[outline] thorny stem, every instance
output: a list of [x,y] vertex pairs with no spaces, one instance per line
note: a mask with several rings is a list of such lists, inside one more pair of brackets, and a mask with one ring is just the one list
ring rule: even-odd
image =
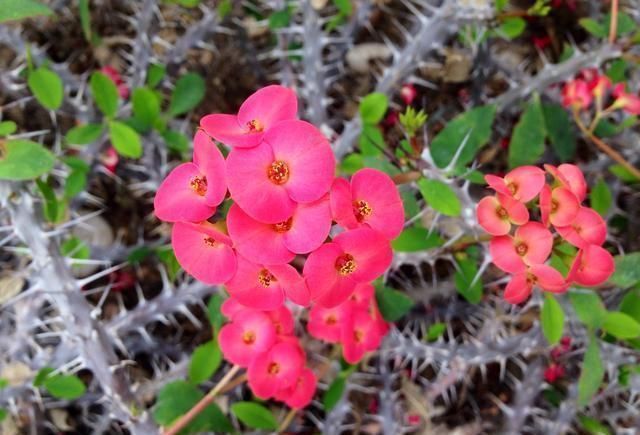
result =
[[215,397],[222,389],[233,377],[241,368],[239,365],[234,365],[220,381],[192,408],[165,431],[164,430],[163,435],[176,435],[209,405],[212,403]]
[[609,42],[612,45],[615,41],[617,32],[618,14],[618,0],[612,0],[611,7],[611,19],[610,23]]

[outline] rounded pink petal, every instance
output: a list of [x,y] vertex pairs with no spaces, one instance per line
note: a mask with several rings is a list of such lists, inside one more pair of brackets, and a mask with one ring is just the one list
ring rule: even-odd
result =
[[335,158],[328,141],[316,127],[304,121],[292,120],[279,122],[265,133],[264,141],[271,145],[275,161],[284,162],[289,170],[288,180],[281,185],[289,194],[293,201],[305,203],[316,201],[329,191],[334,178],[335,168]]
[[367,168],[356,171],[351,180],[351,194],[356,217],[359,222],[367,224],[373,229],[378,231],[390,240],[396,238],[402,231],[404,224],[404,212],[403,203],[396,186],[392,179],[385,173],[376,169]]
[[510,192],[513,192],[513,197],[522,202],[528,202],[537,196],[545,184],[545,172],[540,168],[533,166],[522,166],[509,172],[504,178],[504,180]]
[[601,284],[607,280],[615,270],[615,264],[612,255],[606,250],[600,246],[596,245],[587,245],[579,251],[573,263],[567,281],[574,281],[580,285],[589,286],[595,286]]
[[513,239],[508,235],[495,237],[490,241],[489,248],[493,263],[499,268],[505,272],[512,273],[516,273],[523,272],[526,268],[526,267],[521,256],[516,253]]
[[195,164],[191,163],[184,163],[173,169],[162,183],[159,188],[154,199],[154,211],[156,216],[161,220],[169,222],[178,222],[182,221],[191,222],[200,222],[206,220],[215,213],[216,208],[207,204],[205,195],[200,195],[195,189],[191,187],[192,183],[202,179],[203,175]]
[[[283,341],[285,336],[293,334],[295,326],[295,321],[289,309],[286,306],[282,306],[278,309],[266,312],[275,328],[279,341]],[[296,337],[291,337],[294,344],[299,347],[299,343]]]
[[225,114],[211,114],[203,117],[200,121],[200,125],[206,133],[218,141],[228,146],[232,147],[247,148],[257,146],[261,141],[264,135],[262,131],[251,131],[246,125],[242,125],[235,115]]
[[560,272],[551,266],[540,264],[530,266],[529,272],[535,277],[536,284],[544,290],[555,293],[561,293],[567,290],[568,284]]
[[[351,297],[357,286],[358,282],[350,276],[340,276],[330,289],[316,299],[315,298],[315,303],[323,307],[330,308],[341,305]],[[308,285],[311,289],[311,284]]]
[[336,284],[340,276],[336,267],[336,261],[343,253],[342,249],[335,243],[331,242],[324,244],[314,251],[310,253],[303,267],[303,275],[307,282],[310,293],[311,299],[314,300],[331,290]]
[[366,282],[371,281],[383,274],[390,265],[392,260],[392,251],[389,241],[380,233],[374,230],[365,227],[346,231],[336,236],[333,241],[341,248],[343,252],[353,257],[355,264],[355,269],[350,275],[356,282]]
[[221,305],[220,310],[223,315],[229,319],[231,319],[239,312],[249,308],[243,305],[232,297],[228,297]]
[[227,179],[229,190],[234,201],[251,217],[261,222],[274,224],[285,221],[294,214],[295,204],[283,186],[275,184],[268,178],[268,169],[274,161],[274,156],[270,145],[264,142],[254,148],[246,149],[232,149],[227,158]]
[[358,227],[358,222],[354,214],[353,203],[353,199],[351,193],[351,186],[349,182],[342,178],[336,178],[332,185],[330,194],[331,210],[333,218],[339,225],[347,229],[352,229]]
[[575,218],[580,208],[580,205],[578,200],[570,189],[562,187],[558,187],[552,190],[549,220],[554,226],[563,226],[570,225]]
[[284,245],[291,251],[298,254],[306,254],[318,248],[328,237],[332,224],[331,210],[328,195],[316,201],[306,204],[298,204],[295,211],[290,224],[290,228],[282,234]]
[[249,365],[256,355],[267,351],[272,348],[276,340],[276,332],[271,320],[267,315],[259,311],[250,310],[246,310],[241,317],[237,319],[232,323],[227,324],[221,328],[218,338],[221,349],[226,359],[235,364],[245,367]]
[[577,198],[580,203],[585,199],[587,190],[587,184],[585,180],[584,175],[578,166],[571,164],[562,164],[557,168],[558,172],[562,175],[568,184],[568,188],[572,191]]
[[172,232],[172,244],[177,260],[184,270],[197,279],[207,284],[221,284],[227,282],[235,275],[237,267],[236,255],[231,246],[230,238],[217,230],[209,223],[196,224],[188,223],[175,223]]
[[526,300],[530,296],[532,289],[532,284],[528,281],[526,272],[514,274],[505,289],[504,297],[507,302],[514,304],[518,304]]
[[489,174],[484,177],[488,185],[497,192],[508,196],[512,195],[504,179],[500,177],[493,175]]
[[297,380],[304,366],[304,360],[300,354],[298,349],[294,344],[287,342],[281,342],[274,345],[267,353],[258,356],[254,358],[248,369],[248,380],[250,388],[256,396],[262,399],[267,399],[273,396],[279,389],[286,388],[294,384]]
[[350,311],[345,304],[334,306],[330,308],[326,308],[320,305],[316,304],[311,307],[309,314],[309,319],[307,325],[307,329],[310,335],[316,338],[332,343],[336,343],[340,341],[342,324],[343,326]]
[[238,264],[237,271],[233,278],[226,283],[229,294],[241,304],[259,310],[273,310],[279,308],[284,303],[285,295],[282,283],[274,277],[273,273],[263,265],[252,262],[239,255],[237,258]]
[[516,200],[509,196],[498,193],[497,197],[499,201],[502,206],[506,211],[509,219],[513,224],[518,225],[523,225],[529,221],[529,213],[527,207],[522,203]]
[[252,121],[258,121],[265,131],[280,121],[296,119],[297,113],[297,98],[295,92],[288,88],[277,85],[270,85],[260,89],[248,97],[242,104],[238,112],[238,119],[240,124],[246,125]]
[[288,249],[285,243],[284,234],[276,230],[275,224],[267,224],[259,222],[252,218],[239,207],[238,204],[233,204],[230,208],[227,217],[227,224],[229,233],[238,252],[248,259],[256,263],[267,264],[282,264],[290,262],[296,255]]
[[602,245],[606,238],[607,231],[606,222],[597,212],[590,208],[586,207],[581,207],[573,222],[569,226],[556,227],[556,229],[563,238],[576,247],[581,248],[591,244]]
[[343,347],[343,357],[349,364],[354,364],[360,361],[366,352],[375,349],[379,344],[381,337],[377,322],[370,316],[366,310],[359,309],[353,311],[351,316],[348,318],[344,328],[342,329],[341,340]]
[[293,387],[288,393],[285,402],[288,406],[294,409],[300,409],[304,408],[310,404],[315,394],[317,383],[317,379],[312,370],[308,368],[304,368]]
[[289,299],[295,303],[302,306],[308,306],[311,301],[311,296],[305,281],[296,269],[292,265],[287,264],[269,266],[269,269],[273,274]]
[[538,222],[530,222],[518,228],[515,233],[514,242],[516,249],[519,243],[525,243],[526,248],[522,258],[525,263],[529,265],[544,263],[550,255],[553,243],[553,235],[545,226]]
[[550,225],[549,224],[550,217],[552,205],[552,200],[551,195],[552,193],[551,189],[548,185],[544,185],[540,193],[539,202],[542,223],[546,226]]
[[[476,212],[479,225],[488,233],[495,236],[499,236],[508,234],[511,227],[511,224],[506,213],[506,209],[504,209],[497,198],[492,196],[487,196],[480,200],[477,206]],[[502,208],[505,214],[501,218],[500,211]]]
[[375,292],[374,286],[370,283],[362,283],[357,285],[353,293],[350,298],[353,306],[360,308],[368,308],[371,304],[372,299]]
[[545,170],[551,174],[562,186],[568,186],[568,180],[566,180],[562,173],[561,174],[557,167],[549,164],[544,164],[544,166]]
[[205,202],[211,206],[216,206],[224,200],[227,191],[225,169],[225,161],[223,155],[215,144],[204,131],[198,130],[195,135],[194,140],[194,148],[193,163],[197,165],[200,171],[206,178],[206,187]]

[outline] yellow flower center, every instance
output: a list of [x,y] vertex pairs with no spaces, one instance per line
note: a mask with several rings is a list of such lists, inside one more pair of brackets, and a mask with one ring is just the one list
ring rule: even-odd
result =
[[250,345],[254,343],[256,339],[255,333],[252,331],[245,331],[242,338],[244,343],[247,345]]
[[352,273],[357,269],[357,265],[353,256],[349,254],[344,254],[337,258],[335,264],[335,268],[341,275],[346,276]]
[[204,243],[206,246],[213,247],[215,246],[217,242],[211,237],[210,236],[206,236],[204,239]]
[[271,182],[277,185],[281,185],[287,182],[290,174],[288,166],[285,162],[281,161],[275,161],[267,168],[267,176]]
[[357,200],[353,202],[353,208],[354,214],[358,222],[362,222],[372,213],[372,209],[368,202],[363,200]]
[[207,180],[205,176],[194,176],[190,181],[190,186],[192,190],[198,194],[198,195],[203,196],[206,194],[207,190]]
[[254,133],[261,132],[265,129],[264,128],[263,124],[258,120],[254,119],[246,123],[246,127],[249,133]]
[[273,227],[275,231],[279,233],[283,233],[288,231],[291,229],[292,223],[292,217],[287,220],[279,223],[274,224]]
[[266,269],[262,269],[259,273],[258,276],[258,280],[262,287],[267,288],[271,285],[272,282],[276,282],[277,281],[276,277],[272,274]]

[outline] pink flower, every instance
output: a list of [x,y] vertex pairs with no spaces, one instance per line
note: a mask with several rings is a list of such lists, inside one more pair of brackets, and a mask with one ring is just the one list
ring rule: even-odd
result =
[[544,378],[546,382],[550,383],[554,383],[565,375],[565,371],[564,367],[555,363],[551,363],[544,371]]
[[369,308],[372,302],[374,295],[375,291],[374,286],[370,283],[365,283],[361,284],[358,284],[349,299],[350,304],[355,307],[362,308]]
[[[275,310],[267,311],[266,313],[269,317],[274,327],[279,339],[282,340],[284,336],[288,335],[293,334],[294,330],[295,324],[294,318],[289,310],[286,306],[282,306]],[[297,340],[294,342],[298,343]]]
[[576,197],[580,203],[586,198],[587,186],[583,173],[578,166],[571,164],[561,164],[560,166],[556,167],[552,165],[545,164],[544,166],[547,171],[559,182],[561,186],[569,189]]
[[498,177],[494,175],[486,175],[485,179],[491,188],[504,195],[513,197],[516,200],[525,203],[535,198],[541,190],[545,183],[545,176],[544,171],[539,168],[532,166],[523,166],[515,169],[506,174],[504,178]]
[[540,194],[540,206],[542,221],[546,226],[549,222],[555,226],[566,226],[571,224],[575,218],[580,208],[579,202],[575,195],[567,188],[563,187],[559,187],[552,189],[545,185]]
[[110,66],[105,66],[99,70],[111,79],[117,87],[119,96],[123,99],[127,99],[129,96],[129,89],[122,77],[120,73],[114,68]]
[[231,151],[227,159],[227,179],[231,195],[243,211],[253,218],[261,222],[275,224],[287,221],[295,211],[296,203],[310,203],[318,200],[329,191],[335,171],[335,158],[328,142],[321,132],[312,125],[303,121],[283,121],[266,131],[262,142],[257,146],[249,149],[236,148]]
[[279,390],[276,394],[276,399],[283,401],[290,407],[294,409],[300,409],[304,408],[310,404],[316,391],[317,383],[317,379],[312,370],[308,368],[304,368],[293,385],[287,388]]
[[285,221],[276,224],[262,223],[250,217],[236,204],[231,205],[227,218],[227,222],[229,233],[238,252],[253,261],[268,264],[277,264],[288,263],[298,254],[306,254],[318,248],[327,239],[332,224],[332,220],[328,195],[314,202],[295,206],[293,215]]
[[192,163],[184,163],[176,167],[167,177],[160,186],[154,199],[155,214],[159,219],[170,222],[186,221],[191,222],[202,222],[214,214],[217,206],[223,201],[227,191],[224,174],[225,168],[224,159],[220,151],[204,132],[198,130],[194,139],[194,155]]
[[509,196],[498,193],[496,196],[489,196],[485,197],[478,203],[477,210],[478,224],[488,233],[495,236],[505,235],[509,233],[512,224],[519,225],[525,224],[529,219],[529,213],[525,205]]
[[288,264],[272,265],[268,266],[251,262],[238,254],[237,261],[237,272],[226,284],[229,294],[241,304],[259,310],[273,310],[282,306],[285,301],[285,296],[301,305],[308,305],[310,301],[309,292],[303,279],[293,266]]
[[618,83],[614,88],[613,93],[616,99],[611,107],[620,108],[630,114],[635,115],[640,115],[640,98],[636,95],[626,92],[624,83]]
[[605,93],[611,88],[612,84],[610,79],[606,75],[602,74],[596,73],[596,75],[593,79],[588,82],[588,88],[597,99],[602,99]]
[[113,146],[110,146],[102,156],[101,161],[107,171],[112,174],[116,174],[116,168],[119,162],[119,156],[117,152]]
[[237,313],[250,308],[244,305],[243,305],[234,298],[229,296],[221,305],[220,310],[223,315],[229,319],[233,319],[233,318]]
[[602,247],[597,245],[592,244],[585,246],[579,250],[573,262],[566,281],[578,283],[577,284],[585,286],[596,286],[602,284],[611,276],[615,269],[615,264],[612,255]]
[[336,343],[340,342],[342,325],[346,322],[347,317],[351,314],[348,304],[344,303],[330,308],[326,308],[316,304],[311,307],[307,327],[309,333],[312,336],[330,343]]
[[553,241],[553,236],[545,226],[538,222],[530,221],[517,229],[513,237],[508,235],[494,237],[490,243],[490,251],[495,265],[502,270],[509,273],[520,273],[526,271],[526,266],[530,266],[544,263],[551,252]]
[[276,341],[276,331],[270,318],[263,312],[252,310],[243,310],[240,315],[236,315],[231,323],[226,324],[222,327],[218,336],[220,347],[226,359],[242,367],[247,367],[259,355],[267,351],[273,347]]
[[346,231],[336,236],[332,242],[326,243],[309,255],[304,266],[303,272],[313,299],[319,304],[326,307],[333,307],[345,301],[353,292],[357,284],[368,282],[374,279],[383,273],[391,263],[392,255],[390,244],[380,233],[368,228],[360,228]]
[[591,244],[601,245],[605,242],[607,232],[606,223],[600,215],[592,209],[587,207],[580,207],[575,219],[567,226],[556,227],[557,232],[567,241],[576,247],[581,248]]
[[417,95],[417,92],[413,84],[405,84],[401,87],[400,94],[402,99],[406,105],[410,105],[414,100]]
[[581,79],[575,79],[566,83],[562,90],[562,105],[568,108],[586,109],[592,103],[592,94],[586,82]]
[[334,218],[338,224],[346,228],[351,229],[363,226],[368,226],[383,234],[387,239],[394,239],[400,234],[404,225],[404,210],[402,200],[394,183],[388,175],[375,169],[365,168],[355,173],[351,179],[351,183],[339,178],[335,180],[331,189],[331,208]]
[[251,363],[248,370],[248,382],[251,389],[256,396],[262,399],[268,399],[275,395],[278,390],[290,387],[296,383],[304,367],[304,359],[295,344],[287,342],[282,342],[274,345],[271,349],[264,353],[255,357]]
[[350,316],[346,320],[345,324],[341,331],[341,342],[343,346],[343,357],[349,364],[354,364],[360,361],[366,352],[375,350],[379,345],[382,337],[378,322],[373,317],[369,315],[368,311],[363,309],[354,309]]
[[216,229],[214,225],[207,222],[199,224],[178,222],[174,224],[172,232],[172,244],[176,258],[184,270],[197,279],[207,284],[221,284],[226,282],[235,275],[237,267],[236,255],[231,246],[231,239],[226,235]]
[[297,119],[297,99],[295,93],[290,89],[276,85],[272,85],[260,89],[246,99],[242,104],[237,115],[225,114],[211,114],[202,118],[200,124],[203,129],[216,140],[228,146],[246,148],[257,146],[261,141],[268,130],[281,121]]
[[564,292],[567,288],[567,284],[561,273],[550,266],[542,264],[537,264],[528,267],[526,271],[515,274],[506,286],[504,295],[505,300],[513,304],[521,303],[529,297],[535,284],[544,290],[555,293]]

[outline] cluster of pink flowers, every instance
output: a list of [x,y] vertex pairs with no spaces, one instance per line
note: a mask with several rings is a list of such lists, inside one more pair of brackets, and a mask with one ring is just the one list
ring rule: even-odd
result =
[[[229,304],[240,307],[220,334],[220,345],[227,359],[248,369],[249,384],[258,397],[295,397],[290,406],[298,406],[308,395],[307,386],[316,384],[313,373],[304,367],[304,352],[293,335],[293,321],[286,305],[287,300],[305,307],[312,305],[311,318],[326,310],[348,311],[354,315],[335,317],[335,326],[330,315],[325,324],[340,332],[346,358],[353,363],[376,347],[386,331],[375,304],[370,283],[385,272],[392,260],[391,240],[399,235],[404,224],[404,212],[401,198],[393,181],[385,173],[372,169],[361,169],[348,180],[335,177],[335,159],[328,141],[315,126],[297,119],[297,99],[292,90],[279,86],[268,86],[251,95],[241,106],[237,115],[213,114],[204,117],[194,139],[193,161],[181,164],[168,175],[156,194],[154,205],[157,218],[173,224],[172,243],[177,260],[189,274],[208,284],[224,284],[231,297]],[[225,221],[209,222],[226,198],[232,202]],[[214,139],[232,148],[225,160]],[[280,327],[272,326],[274,314],[281,322]],[[292,379],[299,379],[295,385],[288,383]]]
[[565,355],[571,351],[571,338],[565,335],[560,341],[559,345],[553,348],[550,353],[551,361],[544,372],[544,380],[550,383],[554,383],[561,379],[565,375],[566,371],[562,361]]
[[[583,286],[596,286],[607,280],[614,270],[614,262],[610,253],[602,247],[607,235],[606,223],[600,215],[591,208],[581,205],[586,197],[587,185],[582,173],[576,165],[563,164],[557,167],[545,164],[545,169],[553,178],[551,185],[547,184],[545,170],[532,166],[525,166],[514,169],[503,178],[488,174],[484,178],[497,195],[483,198],[478,204],[477,211],[478,223],[493,237],[490,243],[490,251],[495,265],[502,270],[513,275],[505,290],[505,299],[512,303],[520,303],[529,297],[535,285],[546,291],[557,293],[565,292],[572,282]],[[566,278],[556,269],[545,263],[550,255],[554,244],[562,239],[576,247],[578,251]],[[533,208],[537,205],[541,221],[532,221],[527,203]],[[537,204],[532,202],[536,197],[540,197]],[[549,229],[555,229],[555,236]]]
[[575,108],[580,110],[584,110],[588,109],[595,99],[598,110],[602,109],[608,94],[613,98],[613,102],[605,111],[609,112],[615,110],[621,109],[632,115],[640,115],[640,96],[627,92],[624,83],[619,83],[614,86],[607,76],[599,73],[597,69],[586,69],[581,72],[578,77],[566,83],[562,90],[562,104],[568,108]]

